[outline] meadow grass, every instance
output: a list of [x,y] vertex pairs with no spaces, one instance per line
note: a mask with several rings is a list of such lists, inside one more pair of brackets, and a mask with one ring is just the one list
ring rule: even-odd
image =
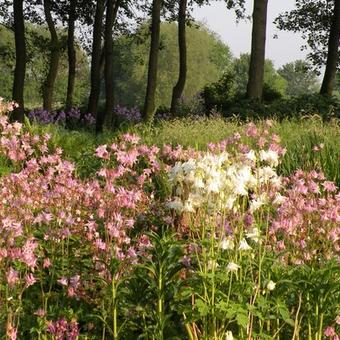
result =
[[[161,121],[153,125],[141,124],[129,127],[125,127],[117,131],[106,130],[103,134],[96,136],[93,132],[82,130],[74,131],[53,125],[43,126],[35,124],[28,127],[35,134],[47,133],[51,134],[51,142],[54,147],[61,147],[64,151],[64,157],[76,163],[78,173],[83,177],[91,176],[98,168],[99,164],[97,159],[94,155],[94,151],[99,144],[110,144],[120,133],[127,132],[138,134],[147,145],[157,145],[170,144],[174,146],[179,144],[185,147],[192,147],[199,150],[205,150],[208,143],[218,142],[243,129],[244,124],[236,119],[224,119],[218,116],[207,118],[185,118],[168,121]],[[288,150],[278,171],[283,175],[288,175],[298,169],[309,170],[315,169],[322,170],[329,180],[333,180],[340,186],[340,135],[339,120],[333,120],[329,122],[324,122],[317,116],[300,119],[293,119],[274,122],[273,131],[280,136],[282,145]],[[7,165],[5,160],[0,159],[0,174],[7,173]],[[262,125],[264,121],[257,121],[256,125]]]

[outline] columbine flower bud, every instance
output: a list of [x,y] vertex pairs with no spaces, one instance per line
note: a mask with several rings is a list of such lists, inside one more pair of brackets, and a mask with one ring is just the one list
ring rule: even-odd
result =
[[275,283],[271,280],[270,280],[267,285],[267,288],[269,291],[273,291],[275,289],[276,283]]
[[242,250],[245,251],[253,249],[249,246],[249,245],[245,239],[242,239],[240,242],[240,244],[238,250]]
[[234,340],[233,335],[231,331],[227,331],[225,335],[226,335],[225,340],[233,340],[233,338]]
[[230,262],[227,266],[227,270],[231,272],[237,272],[238,269],[241,268],[240,266],[233,262]]

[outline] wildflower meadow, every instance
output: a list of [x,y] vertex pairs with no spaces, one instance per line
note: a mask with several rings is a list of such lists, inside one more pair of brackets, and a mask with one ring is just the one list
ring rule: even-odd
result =
[[[298,168],[288,174],[284,165],[290,152],[276,132],[277,122],[268,120],[257,124],[250,123],[239,126],[225,138],[202,148],[169,144],[157,145],[145,142],[141,130],[140,135],[127,131],[108,138],[82,154],[93,164],[90,172],[82,173],[80,160],[70,160],[69,154],[53,141],[58,130],[36,129],[37,122],[11,123],[8,116],[16,104],[0,101],[0,157],[1,161],[0,212],[0,338],[5,339],[204,339],[208,340],[253,339],[339,339],[340,329],[340,195],[336,182],[338,178],[327,178],[321,163],[313,169]],[[44,113],[35,114],[45,120]]]

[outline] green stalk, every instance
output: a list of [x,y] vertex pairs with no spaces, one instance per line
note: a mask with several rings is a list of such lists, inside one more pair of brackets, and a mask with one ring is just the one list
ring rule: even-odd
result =
[[112,312],[113,324],[113,336],[114,340],[117,340],[118,338],[117,319],[117,315],[116,296],[117,290],[116,285],[116,283],[114,279],[112,279],[112,302],[113,308]]
[[162,294],[163,284],[162,276],[163,272],[162,267],[161,265],[159,270],[158,285],[158,308],[157,312],[158,312],[159,334],[159,340],[162,340],[163,338],[163,332],[162,328],[163,318],[163,298]]

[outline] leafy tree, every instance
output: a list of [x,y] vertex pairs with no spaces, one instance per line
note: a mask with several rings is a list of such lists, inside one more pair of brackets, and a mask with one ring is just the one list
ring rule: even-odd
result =
[[[247,85],[248,81],[248,73],[250,61],[250,55],[247,53],[241,54],[239,58],[234,59],[233,64],[234,76],[234,80],[236,88],[238,93],[242,96],[246,94]],[[265,59],[264,68],[264,83],[268,87],[273,89],[284,95],[286,90],[287,84],[286,80],[275,70],[274,66],[273,61],[269,59]]]
[[261,100],[262,96],[264,76],[265,54],[266,29],[267,17],[267,12],[268,0],[254,0],[253,20],[252,35],[251,52],[249,70],[249,76],[247,86],[247,98],[252,99],[256,99]]
[[105,9],[105,0],[96,0],[96,8],[94,21],[93,26],[92,50],[91,57],[91,72],[90,93],[87,113],[88,112],[95,116],[97,115],[98,107],[98,103],[100,92],[100,74],[101,56],[102,52],[101,47],[102,42],[103,24],[103,17]]
[[73,100],[75,83],[76,71],[76,52],[74,40],[75,40],[75,26],[77,6],[77,0],[69,0],[68,23],[68,33],[67,37],[68,57],[69,70],[68,71],[68,82],[66,100],[66,110],[70,110],[73,105]]
[[336,67],[340,65],[340,60],[338,51],[339,47],[340,33],[340,8],[339,0],[317,0],[313,1],[307,0],[296,0],[296,5],[293,11],[281,13],[275,21],[279,29],[301,33],[303,38],[306,40],[306,45],[301,46],[304,49],[310,47],[311,51],[308,55],[309,59],[316,68],[320,68],[326,64],[326,70],[324,84],[321,89],[321,93],[326,94],[331,94],[336,71]]
[[340,53],[339,55],[340,35],[340,0],[334,0],[334,6],[332,20],[329,34],[328,43],[328,51],[326,64],[326,68],[322,84],[320,91],[320,94],[331,96],[333,92],[334,85],[336,77],[337,67],[339,61]]
[[44,84],[43,91],[43,108],[51,112],[53,103],[53,96],[55,83],[57,76],[62,45],[63,41],[58,37],[56,26],[52,16],[52,0],[43,0],[43,4],[44,12],[47,24],[50,34],[50,53],[49,70]]
[[105,106],[105,110],[97,115],[96,128],[96,132],[102,132],[104,122],[106,117],[111,125],[112,121],[112,117],[114,105],[114,94],[113,71],[113,29],[114,25],[118,12],[120,6],[122,1],[118,0],[107,0],[106,7],[105,37],[104,45],[105,65],[105,91],[106,97]]
[[284,65],[278,70],[278,74],[282,76],[287,82],[286,95],[291,96],[300,96],[304,94],[311,94],[317,92],[318,84],[317,73],[313,70],[311,70],[310,65],[306,61],[302,60],[297,60],[294,62],[288,63]]
[[[133,35],[121,35],[115,40],[114,57],[115,91],[117,104],[133,107],[134,105],[142,106],[146,87],[147,71],[147,55],[150,43],[147,38],[148,30],[148,26],[144,22]],[[187,78],[183,94],[183,96],[188,98],[192,97],[203,88],[206,84],[217,81],[231,62],[231,53],[229,49],[220,39],[216,34],[211,32],[202,24],[196,25],[192,24],[187,27],[186,33],[187,41]],[[174,23],[167,23],[163,22],[161,25],[161,30],[158,73],[159,78],[155,102],[157,106],[163,106],[170,107],[173,88],[176,82],[174,75],[178,74],[179,64],[179,51],[177,37],[177,25]]]
[[171,107],[170,109],[171,113],[176,113],[179,101],[183,93],[185,86],[187,74],[187,54],[186,33],[186,29],[187,7],[187,0],[179,0],[178,21],[178,35],[179,57],[179,73],[177,82],[173,89],[172,94]]
[[155,112],[155,99],[157,83],[158,61],[159,50],[160,42],[160,33],[161,11],[163,3],[163,0],[153,0],[152,5],[151,28],[151,36],[149,56],[148,75],[147,80],[147,84],[143,114],[143,118],[147,121],[151,121]]
[[[49,56],[48,43],[49,45],[49,33],[46,27],[26,23],[27,62],[26,67],[24,94],[25,108],[30,109],[37,107],[41,107],[41,95],[42,85],[45,81],[48,70]],[[0,72],[2,72],[0,79],[0,93],[8,100],[12,100],[12,95],[10,87],[13,82],[13,71],[15,64],[15,52],[14,33],[9,29],[0,26]],[[84,99],[88,92],[89,67],[88,62],[88,58],[77,41],[75,44],[78,57],[76,61],[76,77],[74,95],[74,105],[79,105],[83,104]],[[54,91],[54,105],[62,106],[65,100],[65,94],[67,90],[68,74],[68,60],[66,51],[62,50]]]
[[13,76],[12,71],[15,65],[15,52],[14,39],[14,35],[12,31],[4,27],[0,27],[0,75],[1,73],[0,82],[0,92],[1,96],[8,100],[12,100],[12,90],[10,86],[13,82]]
[[19,121],[23,121],[24,115],[24,88],[26,68],[27,55],[26,51],[25,28],[24,19],[23,4],[23,0],[14,0],[13,2],[14,24],[15,45],[16,57],[16,61],[14,73],[13,89],[12,96],[13,100],[18,104],[18,107],[14,110],[12,118]]

